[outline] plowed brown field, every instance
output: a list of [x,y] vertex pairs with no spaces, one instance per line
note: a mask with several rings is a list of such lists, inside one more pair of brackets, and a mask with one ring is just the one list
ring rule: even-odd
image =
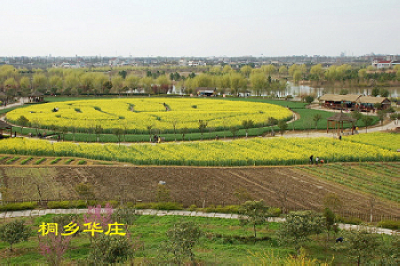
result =
[[284,210],[299,210],[310,209],[320,211],[323,207],[324,197],[329,193],[336,193],[343,202],[343,207],[339,212],[345,216],[359,216],[366,220],[372,212],[374,219],[391,218],[400,220],[400,212],[399,203],[378,198],[371,202],[372,196],[366,193],[360,192],[339,184],[325,180],[296,168],[290,167],[220,168],[175,167],[89,166],[23,167],[14,167],[0,167],[0,183],[7,189],[3,196],[3,200],[71,200],[79,198],[75,188],[78,183],[85,182],[92,184],[96,199],[103,200],[121,200],[151,202],[156,201],[157,188],[159,181],[165,181],[173,200],[180,202],[185,206],[195,204],[199,207],[214,205],[224,205],[239,204],[249,198],[257,200],[263,199],[270,206],[278,207]]

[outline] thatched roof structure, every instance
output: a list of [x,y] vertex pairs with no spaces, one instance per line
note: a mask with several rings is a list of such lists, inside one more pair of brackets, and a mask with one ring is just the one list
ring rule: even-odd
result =
[[327,118],[328,121],[347,122],[354,122],[357,120],[353,118],[342,112],[339,113],[337,113],[331,117]]
[[377,103],[382,104],[390,104],[390,100],[389,99],[385,97],[380,97],[366,96],[362,96],[356,101],[359,103],[364,103],[375,104]]
[[324,101],[345,102],[356,102],[360,97],[360,95],[349,94],[345,95],[344,95],[326,94],[320,97],[319,98],[320,101]]
[[34,97],[40,97],[44,96],[44,94],[38,91],[35,91],[29,96]]

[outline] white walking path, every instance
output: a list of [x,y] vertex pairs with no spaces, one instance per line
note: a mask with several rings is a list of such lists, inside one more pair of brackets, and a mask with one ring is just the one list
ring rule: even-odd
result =
[[[220,218],[225,219],[239,219],[240,215],[236,214],[214,213],[198,212],[194,211],[174,210],[168,210],[139,209],[135,210],[136,214],[142,215],[165,216],[177,216],[200,217]],[[26,217],[41,216],[49,214],[88,214],[88,209],[44,209],[42,210],[26,210],[18,211],[0,212],[0,218],[13,218]],[[392,235],[396,235],[400,233],[395,230],[362,225],[358,225],[342,224],[339,223],[338,225],[340,229],[353,231],[360,230],[366,230],[369,232],[374,233]],[[278,222],[280,223],[285,221],[285,218],[277,217],[270,217],[266,220],[269,222]],[[105,213],[106,209],[102,208],[102,212]]]

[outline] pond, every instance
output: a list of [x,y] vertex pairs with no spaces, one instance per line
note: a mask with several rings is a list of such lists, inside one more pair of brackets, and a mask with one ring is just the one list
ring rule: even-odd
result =
[[[339,94],[341,90],[341,88],[332,88],[334,87],[328,88],[324,88],[322,87],[316,88],[306,85],[296,85],[291,82],[288,82],[288,86],[287,93],[288,95],[297,96],[304,94],[314,94],[318,97],[319,97],[325,94]],[[354,94],[367,95],[371,93],[372,88],[360,88],[355,87],[351,88],[344,88],[348,90],[349,94]],[[389,92],[389,97],[399,97],[400,95],[400,87],[385,87],[384,89],[388,90]]]

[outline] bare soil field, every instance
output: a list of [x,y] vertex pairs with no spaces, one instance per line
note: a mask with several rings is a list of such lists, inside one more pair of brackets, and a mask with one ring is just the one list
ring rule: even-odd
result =
[[96,200],[115,200],[139,202],[157,202],[157,189],[160,181],[165,181],[172,200],[180,202],[186,207],[194,204],[199,207],[206,207],[212,205],[227,205],[238,204],[250,199],[258,200],[263,199],[267,205],[280,208],[284,211],[309,209],[318,211],[322,210],[324,199],[328,193],[335,193],[343,203],[343,207],[336,211],[343,216],[353,216],[368,220],[372,213],[374,219],[400,219],[400,204],[395,202],[324,179],[304,170],[300,167],[243,167],[231,168],[171,167],[100,166],[91,165],[81,166],[14,166],[0,166],[0,178],[3,200],[9,201],[52,200],[75,200],[79,198],[76,188],[77,184],[82,183],[91,184]]

